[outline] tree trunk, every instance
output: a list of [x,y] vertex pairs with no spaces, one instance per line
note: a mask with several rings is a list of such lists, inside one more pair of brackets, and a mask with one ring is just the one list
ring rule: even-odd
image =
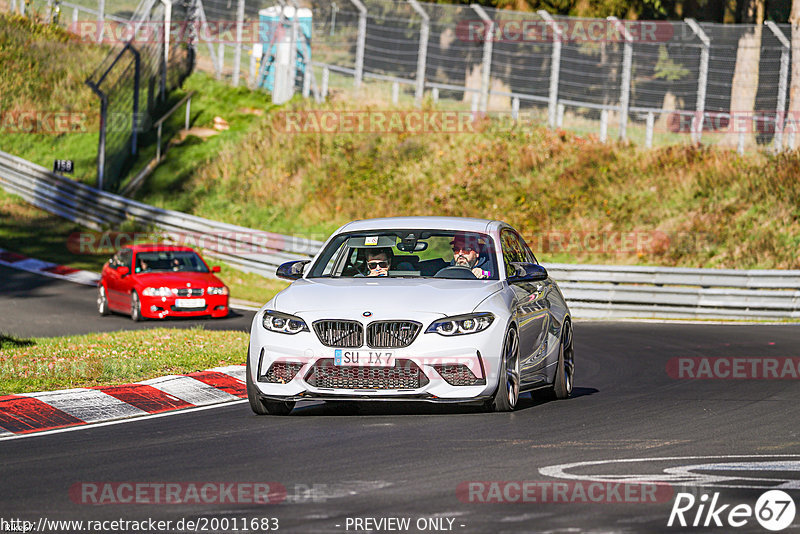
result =
[[[792,30],[791,37],[791,76],[790,97],[788,115],[787,119],[790,121],[800,121],[800,0],[793,0],[790,17],[790,21]],[[800,132],[797,131],[800,126],[800,122],[787,122],[786,129],[794,132],[793,141],[789,148],[794,149],[800,139]]]
[[[753,116],[755,101],[759,80],[759,66],[761,47],[762,31],[764,19],[764,0],[744,0],[740,6],[741,23],[755,24],[752,30],[745,33],[739,38],[736,64],[732,82],[730,110],[733,135],[726,136],[725,143],[730,146],[736,146],[738,142],[738,133],[741,129],[746,127],[748,132],[752,131],[754,125]],[[752,141],[753,136],[747,135],[748,142]],[[744,118],[737,122],[736,116]]]

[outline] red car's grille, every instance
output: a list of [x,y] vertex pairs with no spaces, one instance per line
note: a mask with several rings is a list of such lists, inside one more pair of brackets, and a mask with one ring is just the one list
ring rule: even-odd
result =
[[196,297],[203,296],[204,292],[204,288],[179,288],[174,290],[176,295],[179,297]]
[[313,387],[339,389],[374,389],[378,390],[397,389],[415,389],[425,386],[429,381],[422,371],[413,361],[405,359],[397,359],[394,367],[374,367],[334,366],[334,359],[321,359],[316,362],[304,379]]
[[470,369],[466,365],[460,364],[434,364],[434,368],[448,384],[455,386],[461,386],[484,385],[486,384],[485,378],[478,379]]
[[303,364],[299,363],[281,362],[274,362],[263,376],[258,379],[262,382],[281,383],[287,383],[293,379],[301,369]]

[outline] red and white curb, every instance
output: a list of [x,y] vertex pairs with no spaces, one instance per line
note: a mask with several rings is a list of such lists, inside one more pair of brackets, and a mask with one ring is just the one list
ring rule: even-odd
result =
[[43,431],[137,417],[190,408],[212,405],[246,398],[245,365],[231,365],[183,375],[170,375],[130,384],[92,388],[82,388],[45,392],[0,396],[0,439]]
[[0,265],[31,272],[54,278],[66,280],[95,287],[100,278],[100,274],[93,272],[69,267],[28,257],[27,256],[0,248]]

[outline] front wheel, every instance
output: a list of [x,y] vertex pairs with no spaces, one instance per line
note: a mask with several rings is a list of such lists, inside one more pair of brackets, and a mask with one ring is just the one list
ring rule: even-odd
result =
[[271,401],[263,400],[259,397],[257,389],[251,378],[249,349],[246,364],[246,387],[250,406],[253,412],[257,415],[288,415],[293,409],[295,405],[294,401],[289,402]]
[[107,297],[105,287],[101,285],[98,287],[97,304],[98,311],[101,316],[105,316],[109,315],[110,311],[109,310]]
[[132,291],[131,298],[131,313],[130,311],[131,319],[135,322],[140,322],[143,318],[141,312],[141,303],[138,295],[136,291]]
[[520,384],[520,369],[518,336],[515,329],[510,328],[506,334],[503,346],[503,357],[497,391],[488,407],[493,411],[502,412],[509,412],[514,410],[517,404],[519,398]]
[[552,396],[556,399],[565,399],[569,397],[573,389],[574,367],[574,357],[573,334],[572,328],[570,322],[565,322],[563,329],[561,342],[559,349],[559,357],[554,382],[551,390]]

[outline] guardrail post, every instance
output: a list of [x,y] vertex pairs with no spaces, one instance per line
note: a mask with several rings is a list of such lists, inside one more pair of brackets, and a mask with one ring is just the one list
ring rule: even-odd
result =
[[541,18],[545,20],[551,28],[553,32],[553,48],[551,54],[551,60],[550,79],[548,99],[548,124],[551,129],[556,128],[556,120],[560,71],[560,64],[562,44],[562,30],[555,22],[552,16],[545,10],[536,11]]
[[424,91],[426,68],[427,49],[429,36],[429,16],[422,8],[416,0],[407,0],[412,7],[422,18],[422,23],[420,33],[420,37],[418,53],[416,81],[415,99],[415,103],[418,107],[421,106]]
[[787,38],[774,22],[767,20],[766,24],[780,42],[782,46],[780,62],[780,69],[778,89],[778,96],[776,108],[776,114],[774,144],[774,150],[779,153],[783,148],[783,133],[785,117],[785,103],[788,85],[789,65],[790,60],[791,44]]
[[709,60],[710,43],[710,39],[695,20],[691,18],[686,18],[685,22],[692,30],[702,43],[698,81],[697,92],[696,113],[692,121],[692,130],[691,135],[693,143],[700,143],[702,137],[704,118],[704,111],[707,88],[707,80]]
[[439,98],[439,91],[438,87],[434,87],[431,92],[432,100],[434,104],[438,102]]
[[632,48],[633,38],[621,21],[615,17],[611,16],[606,19],[613,22],[618,30],[625,40],[623,58],[620,100],[619,137],[622,141],[626,139],[629,108],[631,79],[632,61]]
[[511,114],[512,120],[516,121],[519,117],[519,113],[520,101],[518,97],[513,97],[512,100]]
[[76,7],[73,8],[72,21],[75,26],[77,24],[79,17],[79,9]]
[[17,0],[11,0],[10,9],[11,14],[16,14],[17,10]]
[[480,111],[486,112],[488,108],[488,99],[490,86],[493,43],[495,28],[495,24],[482,7],[476,3],[469,6],[475,11],[485,24],[481,72]]
[[395,82],[392,82],[392,101],[393,105],[397,105],[399,100],[399,84],[397,81],[393,81]]
[[289,89],[288,93],[290,96],[294,94],[297,77],[297,55],[299,36],[299,3],[295,0],[290,0],[294,10],[293,16],[291,22],[290,64],[290,75],[288,81]]
[[224,64],[225,48],[223,42],[218,42],[218,52],[217,56],[218,62],[216,72],[216,79],[222,80],[223,76]]
[[237,3],[236,28],[236,39],[234,56],[234,60],[232,80],[232,85],[238,88],[240,77],[242,48],[244,16],[245,12],[245,0],[238,0]]
[[311,66],[309,63],[306,68],[303,74],[303,79],[302,94],[303,98],[308,98],[310,94],[311,88]]
[[[362,83],[363,77],[365,44],[366,34],[367,10],[363,3],[359,0],[349,0],[356,7],[359,12],[358,29],[356,49],[355,64],[354,87],[358,90]],[[333,16],[335,22],[335,10]]]

